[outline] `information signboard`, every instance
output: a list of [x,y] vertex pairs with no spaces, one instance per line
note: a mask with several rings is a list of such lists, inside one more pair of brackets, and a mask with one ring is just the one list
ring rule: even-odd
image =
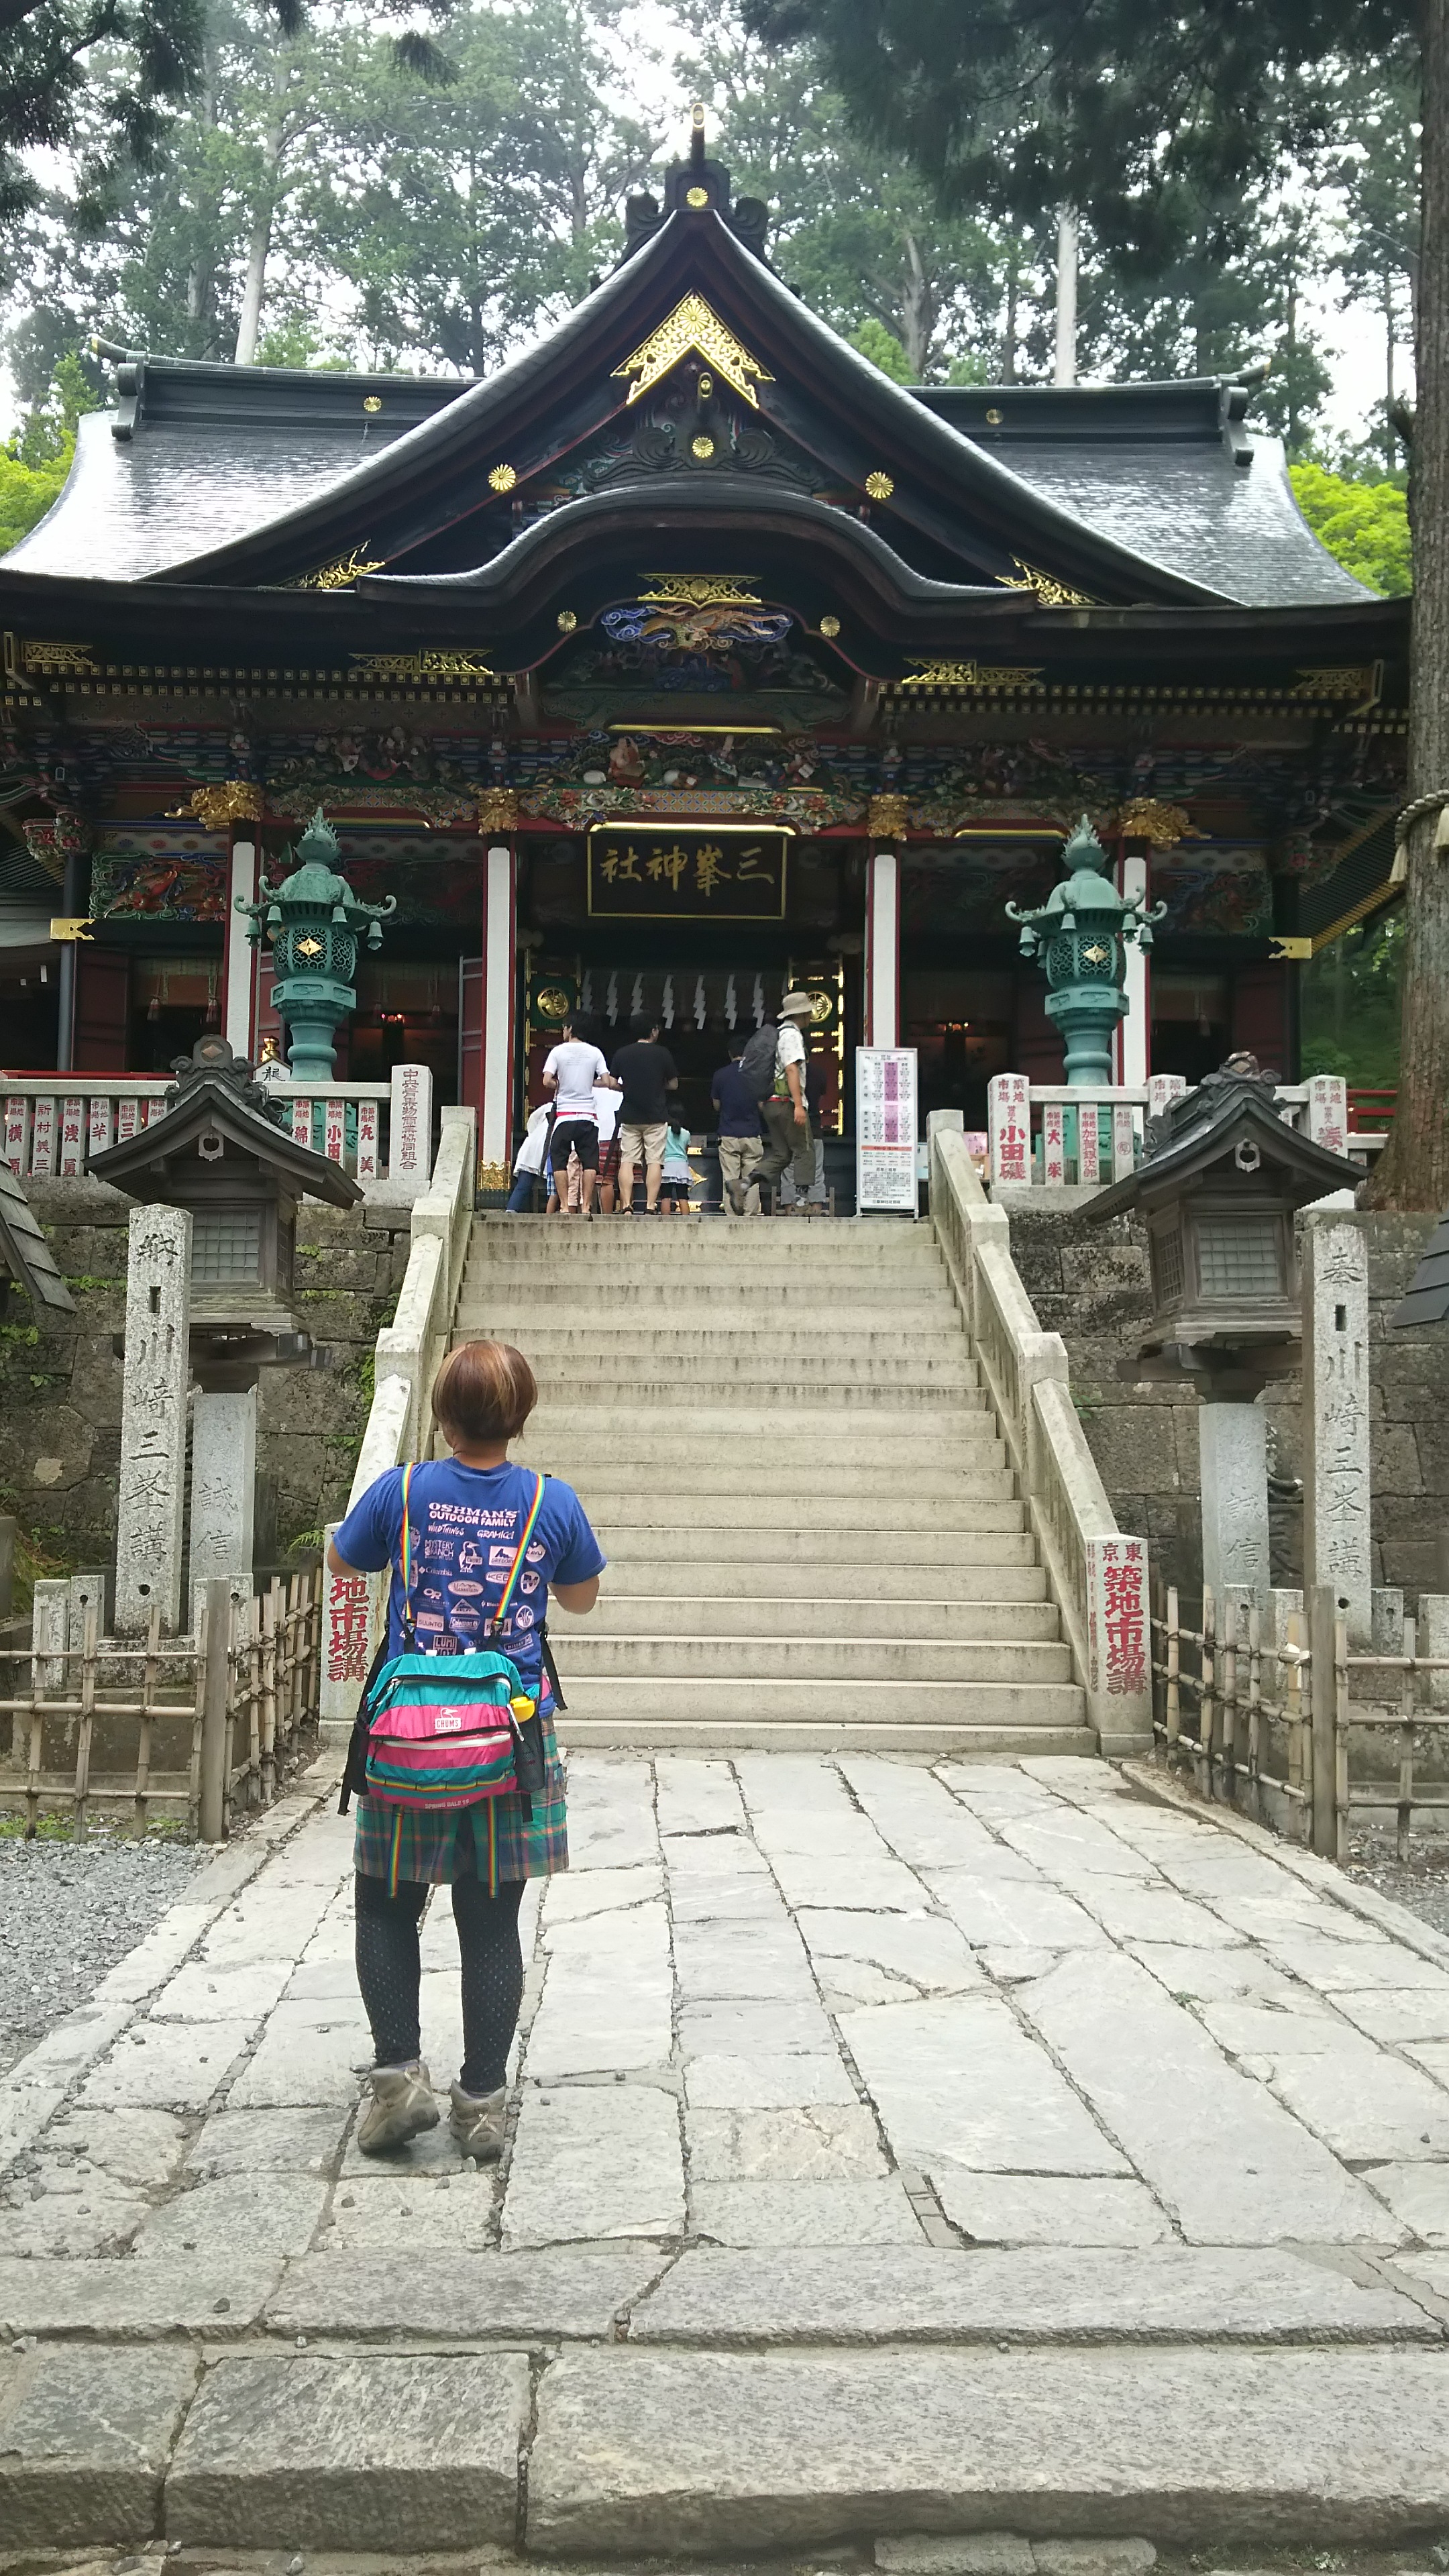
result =
[[918,1213],[917,1170],[917,1049],[860,1047],[856,1051],[857,1212],[889,1212]]

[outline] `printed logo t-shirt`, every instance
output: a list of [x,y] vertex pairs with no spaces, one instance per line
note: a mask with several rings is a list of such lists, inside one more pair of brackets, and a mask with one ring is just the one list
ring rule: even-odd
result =
[[[453,1460],[415,1467],[409,1489],[414,1575],[412,1604],[420,1651],[465,1651],[484,1644],[512,1659],[529,1693],[548,1701],[538,1629],[545,1618],[549,1583],[578,1584],[603,1571],[606,1562],[577,1496],[568,1485],[550,1477],[507,1619],[491,1639],[482,1636],[487,1617],[501,1596],[535,1494],[534,1471],[508,1462],[495,1469],[475,1469]],[[389,1609],[389,1653],[403,1652],[402,1589],[398,1571],[403,1470],[395,1467],[374,1482],[335,1533],[337,1555],[360,1572],[394,1568]]]
[[593,1123],[595,1119],[594,1083],[600,1075],[607,1077],[610,1068],[601,1051],[587,1042],[575,1040],[562,1043],[552,1049],[545,1062],[543,1073],[557,1077],[556,1106],[559,1123],[567,1123],[581,1120]]

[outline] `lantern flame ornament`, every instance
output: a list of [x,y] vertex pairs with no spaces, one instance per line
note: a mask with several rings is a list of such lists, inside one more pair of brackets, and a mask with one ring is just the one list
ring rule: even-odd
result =
[[1020,955],[1029,960],[1042,954],[1049,990],[1045,1011],[1063,1032],[1067,1085],[1096,1088],[1113,1083],[1111,1035],[1128,1008],[1125,992],[1126,942],[1137,939],[1144,950],[1152,946],[1152,927],[1166,915],[1165,903],[1147,909],[1144,898],[1119,895],[1110,879],[1107,856],[1085,813],[1062,854],[1066,874],[1040,910],[1025,913],[1009,900],[1005,907],[1008,918],[1020,925]]
[[265,935],[272,944],[278,979],[273,988],[273,1003],[290,1031],[288,1061],[293,1079],[308,1082],[331,1082],[335,1071],[335,1037],[338,1024],[357,1007],[353,982],[360,934],[371,951],[381,946],[381,922],[396,910],[396,897],[389,894],[379,906],[361,903],[336,868],[338,840],[319,806],[294,850],[283,854],[300,862],[291,874],[275,886],[260,878],[254,903],[238,899],[236,908],[248,917],[247,937],[254,945]]

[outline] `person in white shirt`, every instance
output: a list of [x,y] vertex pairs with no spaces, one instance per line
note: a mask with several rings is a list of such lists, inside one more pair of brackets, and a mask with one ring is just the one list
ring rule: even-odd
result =
[[778,1182],[788,1163],[791,1167],[796,1190],[802,1197],[814,1181],[814,1152],[804,1085],[806,1054],[803,1031],[813,1018],[812,998],[802,990],[786,992],[779,1007],[773,1094],[761,1103],[761,1118],[768,1140],[761,1160],[745,1178],[745,1186],[763,1188]]
[[[556,1177],[566,1172],[571,1152],[576,1153],[582,1172],[583,1215],[591,1216],[598,1161],[598,1127],[595,1100],[596,1086],[611,1090],[621,1089],[587,1026],[572,1019],[565,1020],[562,1042],[552,1049],[543,1066],[543,1088],[555,1098],[556,1116],[550,1155]],[[562,1214],[571,1212],[560,1193]]]

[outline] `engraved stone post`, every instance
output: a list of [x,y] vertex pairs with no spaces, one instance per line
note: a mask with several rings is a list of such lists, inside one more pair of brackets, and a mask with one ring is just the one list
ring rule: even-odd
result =
[[252,1572],[257,1410],[257,1388],[240,1393],[198,1393],[193,1410],[190,1543],[190,1576],[194,1604],[199,1607],[200,1589],[212,1577],[238,1582],[244,1595],[250,1594]]
[[1261,1600],[1269,1585],[1269,1545],[1266,1414],[1257,1404],[1225,1401],[1204,1403],[1199,1410],[1203,1580],[1220,1603],[1229,1587],[1245,1587]]
[[1304,1589],[1330,1585],[1342,1606],[1351,1645],[1367,1650],[1371,1635],[1370,1472],[1367,1242],[1358,1225],[1327,1215],[1306,1221],[1303,1242]]
[[[323,1726],[350,1726],[366,1678],[381,1625],[382,1576],[356,1573],[340,1576],[324,1566],[321,1701],[320,1713]],[[324,1548],[331,1543],[340,1524],[333,1521],[324,1530]]]
[[189,1282],[192,1221],[188,1211],[150,1204],[132,1209],[129,1230],[121,1459],[117,1513],[116,1633],[122,1636],[143,1636],[153,1605],[159,1602],[163,1629],[174,1633],[179,1623],[188,1374]]

